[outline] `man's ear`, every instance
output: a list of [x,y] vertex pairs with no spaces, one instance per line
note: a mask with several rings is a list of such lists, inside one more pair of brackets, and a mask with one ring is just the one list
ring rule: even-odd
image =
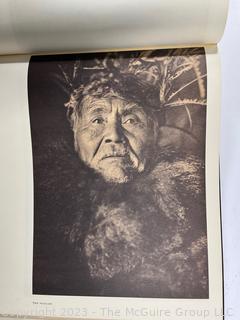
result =
[[74,137],[74,147],[76,152],[78,152],[79,151],[79,147],[77,141],[77,135],[78,131],[79,121],[80,120],[78,115],[77,112],[73,112],[70,116],[69,119],[73,133]]
[[76,152],[78,153],[79,152],[79,148],[76,137],[76,135],[74,132],[74,147]]
[[160,127],[158,121],[153,118],[152,119],[150,123],[151,126],[153,130],[153,134],[154,140],[155,142],[159,141],[160,129]]

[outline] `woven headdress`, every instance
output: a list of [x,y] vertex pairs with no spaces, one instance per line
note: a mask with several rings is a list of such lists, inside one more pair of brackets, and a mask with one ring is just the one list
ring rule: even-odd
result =
[[80,110],[81,102],[84,97],[89,95],[95,97],[118,96],[127,100],[137,102],[145,108],[150,108],[156,111],[163,111],[170,107],[183,106],[185,109],[191,123],[191,115],[189,110],[189,106],[194,105],[206,105],[206,95],[204,81],[206,75],[201,65],[203,60],[203,53],[202,49],[194,48],[196,49],[183,49],[117,53],[81,55],[74,61],[59,65],[61,75],[58,75],[58,82],[70,98],[65,104],[68,109],[68,113],[77,112]]

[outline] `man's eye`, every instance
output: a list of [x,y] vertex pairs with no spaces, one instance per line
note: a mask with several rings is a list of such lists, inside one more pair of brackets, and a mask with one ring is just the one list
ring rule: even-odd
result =
[[123,124],[133,124],[137,123],[137,119],[134,117],[129,117],[123,120]]
[[91,122],[95,124],[102,124],[104,121],[104,119],[100,117],[96,118],[94,118]]

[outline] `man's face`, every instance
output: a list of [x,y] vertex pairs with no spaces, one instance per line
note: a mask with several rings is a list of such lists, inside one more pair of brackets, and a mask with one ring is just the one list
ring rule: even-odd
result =
[[74,129],[75,133],[75,142],[78,153],[83,162],[101,174],[107,182],[121,183],[128,182],[138,173],[144,171],[147,162],[151,156],[150,151],[156,142],[154,121],[144,112],[142,107],[135,103],[131,103],[121,98],[112,97],[110,98],[97,98],[85,99],[82,106],[81,115]]

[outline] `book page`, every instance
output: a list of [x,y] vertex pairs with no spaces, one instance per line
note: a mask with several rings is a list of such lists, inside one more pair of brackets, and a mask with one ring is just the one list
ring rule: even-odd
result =
[[0,236],[1,269],[0,276],[0,314],[4,317],[14,316],[93,319],[193,319],[221,319],[223,304],[221,240],[218,163],[219,112],[219,65],[216,47],[141,51],[116,53],[35,57],[23,56],[17,60],[12,57],[2,57],[0,66],[1,100],[0,119],[2,155],[1,160],[1,213]]
[[147,1],[137,0],[128,1],[124,0],[105,0],[101,1],[91,0],[86,2],[75,0],[64,1],[30,0],[2,0],[0,4],[0,41],[1,45],[0,54],[38,53],[43,52],[51,53],[60,52],[93,52],[106,50],[127,49],[179,46],[190,46],[217,43],[220,39],[224,28],[227,12],[227,0],[160,0],[151,0]]

